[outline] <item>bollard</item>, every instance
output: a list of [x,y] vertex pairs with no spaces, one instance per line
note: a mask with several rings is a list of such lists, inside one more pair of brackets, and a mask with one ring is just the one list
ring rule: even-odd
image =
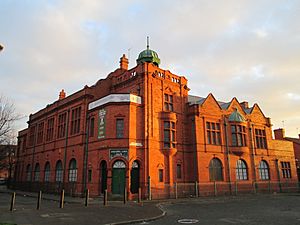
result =
[[239,182],[235,181],[235,195],[238,195],[238,183]]
[[269,179],[268,184],[269,193],[273,192],[271,190],[271,183]]
[[178,189],[177,182],[175,182],[175,199],[179,198],[178,197]]
[[195,181],[195,195],[197,199],[199,196],[198,187],[198,183],[199,182]]
[[59,208],[64,208],[64,196],[65,192],[64,194],[64,189],[61,191],[60,200]]
[[105,189],[104,192],[103,205],[106,206],[108,202],[107,195],[107,189]]
[[16,197],[16,193],[14,192],[13,191],[11,198],[10,212],[11,211],[15,210],[14,209],[15,201]]
[[152,199],[151,186],[151,179],[149,175],[148,178],[148,199],[151,200]]
[[123,203],[126,204],[127,198],[127,189],[128,188],[124,187],[124,192],[123,199]]
[[85,205],[87,208],[89,201],[89,189],[86,189],[85,194]]
[[42,195],[42,191],[39,191],[37,201],[37,210],[39,210],[41,205]]
[[256,194],[257,192],[256,188],[256,184],[253,180],[253,193]]
[[142,196],[141,189],[139,186],[138,191],[138,203],[141,203],[142,201]]
[[217,196],[217,185],[215,180],[214,183],[214,196]]

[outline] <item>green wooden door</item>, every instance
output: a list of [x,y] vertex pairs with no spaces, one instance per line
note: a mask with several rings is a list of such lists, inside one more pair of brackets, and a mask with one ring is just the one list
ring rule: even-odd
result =
[[115,194],[123,194],[125,186],[125,168],[113,168],[112,181],[112,193]]
[[124,192],[125,185],[126,167],[125,163],[123,161],[119,160],[120,161],[116,161],[113,165],[112,176],[112,193],[115,194],[123,194]]

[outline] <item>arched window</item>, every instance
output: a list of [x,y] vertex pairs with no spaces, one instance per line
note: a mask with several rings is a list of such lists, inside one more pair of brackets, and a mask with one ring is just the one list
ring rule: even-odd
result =
[[246,161],[240,160],[238,160],[236,166],[236,179],[239,180],[248,180],[247,166],[245,162]]
[[48,162],[46,162],[44,172],[44,180],[45,182],[49,182],[50,180],[50,163]]
[[40,175],[40,166],[38,162],[35,167],[34,174],[34,181],[37,182],[39,181]]
[[266,161],[262,160],[259,164],[259,176],[261,180],[268,180],[270,179],[269,172],[269,167]]
[[31,181],[31,167],[29,163],[26,168],[26,181]]
[[214,158],[210,161],[209,168],[210,181],[223,181],[223,172],[222,163],[219,159],[215,158]]
[[62,163],[60,159],[58,162],[57,160],[55,171],[55,181],[58,182],[62,182],[63,180],[63,172]]
[[75,159],[71,159],[69,165],[69,182],[76,182],[77,180],[77,168],[76,161]]
[[120,160],[118,161],[117,161],[113,164],[113,168],[126,168],[126,166],[124,162]]

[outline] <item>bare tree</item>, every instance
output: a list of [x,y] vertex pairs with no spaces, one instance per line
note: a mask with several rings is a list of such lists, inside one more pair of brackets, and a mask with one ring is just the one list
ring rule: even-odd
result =
[[14,123],[21,118],[16,112],[15,109],[14,105],[9,99],[2,96],[0,96],[0,170],[6,170],[8,173],[8,182],[10,182],[12,176],[12,172],[14,168],[15,161],[16,147],[16,137],[14,131]]
[[21,118],[20,115],[16,114],[15,107],[13,103],[8,99],[2,96],[0,96],[0,145],[12,137],[13,130],[13,126],[16,121]]

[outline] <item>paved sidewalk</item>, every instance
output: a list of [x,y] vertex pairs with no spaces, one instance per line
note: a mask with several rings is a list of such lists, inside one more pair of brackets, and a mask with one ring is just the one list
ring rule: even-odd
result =
[[135,221],[139,221],[141,222],[158,218],[164,215],[164,212],[158,207],[157,202],[144,202],[140,204],[130,201],[125,204],[120,201],[109,201],[107,206],[103,206],[103,201],[99,198],[92,198],[88,207],[84,207],[84,198],[74,198],[66,196],[64,208],[60,210],[58,201],[60,196],[48,194],[44,194],[40,210],[36,210],[37,193],[16,191],[17,195],[16,197],[15,210],[12,212],[9,211],[10,199],[12,190],[0,190],[0,223],[6,222],[13,223],[20,225],[37,225],[41,224],[46,225],[51,225],[70,224],[74,225],[89,224],[127,224]]

